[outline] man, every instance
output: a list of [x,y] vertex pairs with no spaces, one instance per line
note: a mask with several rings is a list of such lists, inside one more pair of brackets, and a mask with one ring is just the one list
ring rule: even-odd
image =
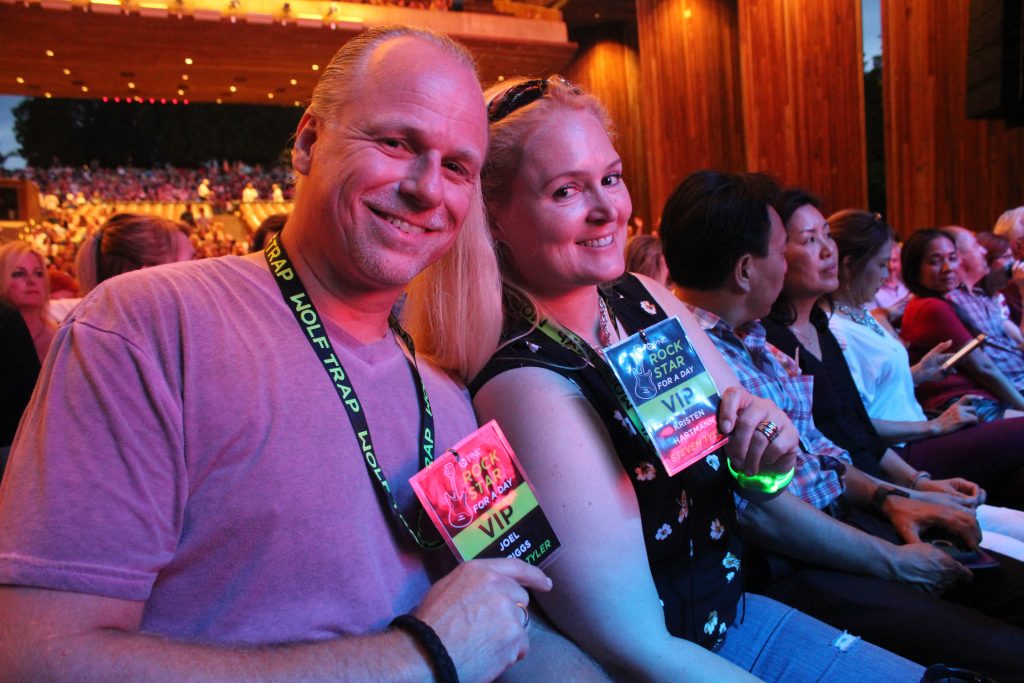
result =
[[[1024,259],[1024,205],[1006,211],[1000,216],[993,228],[993,233],[1009,241],[1013,259],[1018,262]],[[1010,311],[1010,319],[1024,331],[1024,318],[1022,318],[1022,291],[1024,287],[1024,269],[1017,267],[1014,271],[1014,276],[1004,289],[1003,293]]]
[[247,182],[242,192],[241,197],[242,203],[252,203],[259,200],[259,192],[251,182]]
[[983,331],[987,336],[981,355],[988,357],[1003,376],[1019,391],[1024,390],[1024,353],[1015,337],[1020,337],[1020,330],[1011,322],[1003,318],[999,304],[977,285],[989,272],[986,249],[978,242],[973,232],[963,227],[950,226],[942,229],[954,238],[959,256],[958,274],[960,279],[960,285],[945,296],[956,307],[958,314],[972,335]]
[[[546,590],[551,584],[539,569],[513,559],[467,562],[439,580],[453,562],[445,549],[427,553],[430,523],[420,516],[407,481],[431,452],[439,453],[476,427],[464,390],[416,356],[389,327],[388,312],[408,281],[452,246],[476,196],[487,143],[486,114],[471,58],[464,48],[435,33],[381,27],[351,40],[325,69],[296,133],[292,162],[300,178],[293,216],[265,254],[153,268],[117,278],[94,291],[65,327],[16,441],[0,502],[0,602],[0,669],[8,680],[243,680],[258,679],[349,680],[490,680],[527,653],[527,589]],[[400,628],[383,631],[396,615],[409,611]]]
[[[904,497],[905,491],[863,474],[853,466],[849,455],[818,432],[811,418],[811,383],[792,360],[767,343],[759,319],[767,314],[781,290],[785,271],[786,231],[770,203],[777,189],[764,175],[731,175],[705,171],[692,174],[671,196],[662,215],[661,232],[667,262],[680,297],[687,302],[748,391],[775,400],[800,430],[802,450],[790,490],[770,502],[747,505],[740,522],[768,552],[766,559],[765,593],[840,628],[849,629],[884,647],[922,663],[951,661],[1016,679],[1022,675],[1019,653],[1024,645],[1024,631],[952,602],[976,603],[1003,619],[1020,622],[1022,589],[979,572],[974,575],[933,546],[919,542],[919,534],[932,527],[954,532],[975,547],[980,534],[970,514]],[[948,591],[948,601],[929,594]],[[1003,572],[1016,564],[1004,558]],[[974,584],[950,587],[973,578]]]

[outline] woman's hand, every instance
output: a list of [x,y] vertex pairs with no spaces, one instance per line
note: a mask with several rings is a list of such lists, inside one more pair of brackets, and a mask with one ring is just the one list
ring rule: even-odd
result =
[[[721,432],[730,437],[725,449],[734,469],[750,476],[760,473],[779,474],[788,472],[794,468],[799,446],[799,433],[788,417],[774,402],[753,395],[741,387],[731,385],[723,393],[718,412],[718,424]],[[770,420],[778,429],[771,441],[757,428],[765,419]]]
[[938,381],[944,378],[948,373],[942,370],[942,364],[953,354],[944,352],[952,345],[952,340],[946,340],[938,344],[925,354],[918,363],[911,367],[914,385],[916,386],[925,382]]
[[951,433],[969,425],[979,423],[972,401],[973,396],[965,395],[958,400],[937,417],[929,421],[935,431],[935,436]]
[[916,491],[946,494],[955,498],[960,505],[965,505],[973,508],[984,503],[987,495],[984,489],[975,483],[962,478],[955,478],[935,480],[928,478],[923,478],[918,481]]

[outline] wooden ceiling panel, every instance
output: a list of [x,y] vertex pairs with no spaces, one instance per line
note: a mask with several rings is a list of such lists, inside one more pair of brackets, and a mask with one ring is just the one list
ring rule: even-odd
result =
[[[38,6],[0,4],[0,93],[38,97],[101,98],[186,99],[197,102],[251,103],[289,106],[306,101],[319,74],[311,66],[324,66],[341,44],[361,30],[359,24],[350,29],[308,28],[290,25],[198,20],[191,17],[148,18],[133,14],[100,14],[76,8],[69,11],[46,10]],[[489,84],[501,76],[556,73],[564,69],[577,47],[566,39],[565,25],[559,22],[522,23],[529,21],[493,15],[475,15],[405,9],[395,10],[407,24],[418,18],[431,19],[420,23],[438,28],[438,18],[463,30],[440,27],[472,48],[479,61],[482,81]],[[526,28],[534,39],[515,36]]]

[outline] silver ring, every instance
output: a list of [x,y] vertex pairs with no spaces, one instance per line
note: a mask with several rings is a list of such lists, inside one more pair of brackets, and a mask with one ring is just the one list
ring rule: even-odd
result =
[[530,622],[530,615],[527,607],[524,603],[520,602],[516,602],[515,605],[521,609],[523,613],[523,623],[522,625],[524,629],[527,628]]
[[756,430],[764,435],[770,445],[777,437],[779,432],[779,427],[773,422],[769,418],[765,418],[757,425]]

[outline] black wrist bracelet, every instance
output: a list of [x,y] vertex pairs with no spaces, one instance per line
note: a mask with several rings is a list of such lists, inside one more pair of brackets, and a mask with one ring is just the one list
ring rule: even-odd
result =
[[435,671],[437,683],[459,683],[458,675],[454,664],[443,643],[431,627],[411,614],[404,614],[397,617],[390,622],[390,627],[401,629],[413,637],[416,642],[426,650],[429,659]]

